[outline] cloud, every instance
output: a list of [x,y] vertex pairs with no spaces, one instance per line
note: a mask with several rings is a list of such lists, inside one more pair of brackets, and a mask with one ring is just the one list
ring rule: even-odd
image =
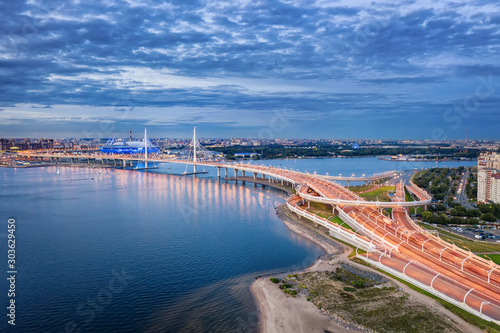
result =
[[[451,1],[429,2],[421,0],[401,2],[354,3],[346,0],[322,1],[188,1],[166,3],[110,0],[105,2],[87,3],[70,1],[4,2],[0,5],[0,17],[3,27],[0,37],[0,84],[1,105],[6,108],[16,104],[23,111],[28,103],[36,110],[57,105],[103,108],[104,116],[121,120],[124,114],[143,112],[147,108],[164,111],[155,113],[156,118],[147,120],[151,124],[171,124],[167,113],[173,108],[210,110],[204,119],[213,124],[219,117],[217,113],[229,110],[237,114],[268,117],[283,107],[308,113],[309,119],[322,119],[334,114],[337,119],[349,119],[355,112],[366,115],[360,125],[351,127],[354,136],[370,126],[369,119],[383,119],[394,124],[409,116],[398,110],[410,110],[418,117],[427,117],[429,110],[441,110],[441,101],[462,99],[473,90],[478,76],[500,75],[498,55],[500,47],[498,4],[493,1],[458,3]],[[229,136],[237,121],[221,124],[220,130]],[[484,102],[478,116],[493,112],[494,106]],[[57,107],[53,110],[63,119],[69,110]],[[487,126],[500,125],[494,122]]]
[[43,109],[49,109],[53,107],[49,105],[42,106],[38,106],[32,105],[31,108],[34,109],[38,108]]

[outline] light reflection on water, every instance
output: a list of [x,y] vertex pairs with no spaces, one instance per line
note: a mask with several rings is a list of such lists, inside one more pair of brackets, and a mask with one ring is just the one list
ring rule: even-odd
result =
[[[55,167],[22,169],[0,169],[0,206],[3,217],[14,216],[18,225],[19,291],[16,300],[19,304],[18,327],[19,331],[62,332],[68,323],[74,324],[84,332],[171,332],[255,330],[257,312],[248,288],[256,275],[272,271],[283,271],[311,264],[323,251],[314,244],[291,233],[275,215],[274,206],[284,201],[284,195],[279,191],[250,184],[236,185],[207,177],[180,176],[109,169],[75,168],[61,167],[58,176]],[[123,270],[135,278],[119,294],[113,295],[111,302],[100,308],[89,323],[88,305],[109,283],[115,273]],[[0,256],[4,258],[6,249],[2,246]],[[6,288],[6,283],[1,281],[0,288]]]

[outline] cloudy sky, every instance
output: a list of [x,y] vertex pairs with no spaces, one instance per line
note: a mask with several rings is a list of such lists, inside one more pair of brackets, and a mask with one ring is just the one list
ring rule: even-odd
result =
[[41,0],[17,1],[0,0],[0,137],[109,137],[147,128],[152,137],[188,137],[195,124],[202,137],[235,137],[380,138],[408,138],[431,139],[464,138],[466,129],[470,138],[500,140],[500,5],[494,0],[450,1],[261,0],[200,1],[194,0],[154,1],[144,0],[115,1]]

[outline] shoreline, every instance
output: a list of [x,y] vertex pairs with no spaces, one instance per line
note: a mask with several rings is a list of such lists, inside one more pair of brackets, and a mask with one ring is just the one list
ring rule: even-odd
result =
[[275,208],[278,216],[292,232],[313,242],[324,250],[325,254],[319,257],[311,266],[301,269],[285,272],[269,274],[257,277],[250,287],[254,301],[259,311],[259,332],[265,333],[270,332],[301,332],[314,333],[335,332],[342,333],[353,332],[354,326],[346,323],[342,325],[339,320],[335,320],[321,311],[313,304],[302,297],[293,298],[287,295],[268,279],[272,276],[277,277],[292,274],[315,271],[330,271],[333,267],[331,261],[346,260],[353,249],[319,234],[314,230],[295,220],[296,219],[283,203]]
[[253,299],[259,311],[258,333],[284,333],[293,332],[316,333],[344,333],[356,331],[361,332],[372,332],[372,330],[356,323],[347,322],[342,318],[337,317],[335,313],[328,313],[318,308],[302,296],[294,298],[284,293],[277,285],[270,281],[269,277],[278,277],[296,273],[330,271],[343,261],[362,270],[376,274],[392,281],[412,299],[417,302],[423,304],[431,310],[440,313],[449,321],[453,323],[455,328],[472,333],[483,331],[479,328],[467,322],[442,306],[439,302],[416,291],[404,284],[370,267],[365,266],[348,259],[353,249],[318,232],[325,229],[321,227],[317,230],[307,222],[305,226],[283,203],[275,207],[277,215],[292,232],[313,242],[322,248],[327,254],[320,256],[310,267],[289,272],[269,274],[257,277],[250,287]]

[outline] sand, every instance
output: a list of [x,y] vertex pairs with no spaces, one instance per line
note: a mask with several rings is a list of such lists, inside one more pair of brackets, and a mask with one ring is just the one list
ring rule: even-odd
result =
[[[299,333],[352,332],[357,329],[346,327],[335,321],[327,319],[317,307],[300,294],[295,298],[285,293],[269,280],[269,276],[256,279],[250,288],[259,309],[260,315],[259,330],[263,333],[284,333],[294,332]],[[351,252],[351,248],[336,242],[315,236],[314,232],[300,224],[301,221],[288,210],[284,204],[277,208],[277,213],[290,230],[318,244],[330,255],[318,260],[304,271],[327,271],[332,270],[332,266],[340,261],[345,261]],[[474,333],[483,331],[478,328],[466,322],[442,306],[436,301],[415,291],[404,284],[391,279],[402,289],[408,293],[410,298],[429,307],[434,311],[442,314],[460,331]],[[351,265],[380,274],[376,271],[360,264],[350,261]]]

